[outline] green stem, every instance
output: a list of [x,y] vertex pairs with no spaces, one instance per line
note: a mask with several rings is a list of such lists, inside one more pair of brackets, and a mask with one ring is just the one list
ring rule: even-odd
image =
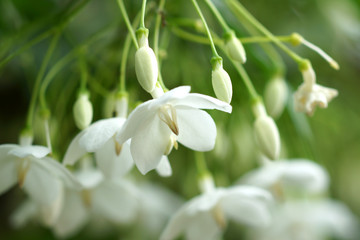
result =
[[128,34],[125,40],[121,61],[120,68],[120,74],[119,83],[120,81],[119,88],[119,92],[126,92],[126,83],[125,85],[126,69],[127,61],[129,53],[131,41],[131,37],[130,34]]
[[161,67],[159,59],[159,40],[161,21],[161,15],[164,8],[165,2],[165,0],[160,0],[158,9],[158,13],[155,21],[154,40],[154,51],[158,64],[158,73],[159,71],[158,80],[159,82],[164,91],[166,88],[162,78],[161,71]]
[[250,97],[250,98],[254,103],[254,101],[258,101],[260,98],[259,94],[256,91],[254,86],[253,85],[251,80],[243,66],[243,65],[238,62],[234,61],[229,57],[229,58],[236,69],[240,75],[249,93]]
[[139,47],[135,33],[133,28],[132,27],[124,5],[123,0],[117,0],[119,7],[125,22],[129,32],[130,33],[134,44],[137,50]]
[[[73,49],[58,61],[50,70],[45,77],[40,89],[40,92],[39,97],[41,106],[43,109],[47,109],[46,102],[46,90],[49,85],[56,75],[57,74],[72,60],[79,51],[82,48],[89,45],[99,37],[110,29],[112,28],[109,28],[116,25],[110,25],[95,33],[89,37],[81,44]],[[88,77],[87,75],[87,79],[88,81]]]
[[207,167],[205,159],[204,154],[205,153],[201,152],[194,151],[196,164],[197,170],[200,177],[208,175],[212,176],[211,175]]
[[196,0],[192,0],[192,2],[202,21],[206,30],[207,35],[209,39],[212,51],[213,57],[220,58],[220,57],[217,52],[216,49],[214,42],[212,37],[208,26],[204,17],[198,4]]
[[234,11],[235,9],[239,15],[240,14],[256,28],[266,36],[270,38],[274,43],[286,53],[295,61],[299,64],[305,60],[297,54],[291,50],[284,44],[279,40],[268,30],[255,18],[250,14],[247,10],[240,2],[233,0],[226,0],[226,1],[230,6],[231,4],[230,9]]
[[140,28],[145,28],[145,20],[146,4],[146,0],[143,0],[142,4],[141,17]]
[[62,31],[58,31],[53,37],[50,44],[40,68],[39,72],[35,81],[35,85],[34,86],[32,95],[29,108],[27,117],[26,128],[31,129],[32,129],[33,118],[34,114],[36,101],[37,99],[41,81],[43,78],[50,59],[57,44]]
[[82,52],[79,60],[80,70],[81,74],[80,89],[81,92],[86,91],[86,87],[88,79],[88,72],[85,57],[83,52],[82,51],[84,50],[79,50]]
[[12,53],[0,62],[0,68],[10,61],[12,59],[28,49],[46,38],[51,35],[54,31],[62,26],[65,26],[83,7],[91,0],[85,0],[80,4],[66,17],[58,24],[52,28],[43,33],[36,37],[35,38]]
[[230,32],[232,31],[225,21],[223,17],[222,17],[220,13],[217,9],[216,7],[211,0],[205,0],[205,1],[215,16],[218,20],[221,25],[222,26],[225,33]]

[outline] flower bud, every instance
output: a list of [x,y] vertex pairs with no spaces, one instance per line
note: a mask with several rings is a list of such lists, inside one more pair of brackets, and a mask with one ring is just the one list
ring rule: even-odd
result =
[[89,95],[86,93],[81,93],[78,98],[74,105],[73,110],[74,117],[76,126],[80,129],[82,130],[88,127],[90,124],[92,120],[93,114],[93,110],[91,102],[89,100]]
[[270,116],[271,116],[276,119],[277,118],[281,115],[285,107],[288,95],[288,89],[285,80],[281,77],[275,77],[268,82],[265,89],[265,93],[264,96],[265,100],[266,108]]
[[226,36],[225,37],[225,47],[228,54],[234,61],[237,61],[243,64],[246,62],[246,54],[243,45],[233,32],[232,32]]
[[212,71],[212,83],[215,94],[218,99],[228,103],[230,103],[232,98],[232,93],[233,93],[232,89],[232,85],[230,77],[227,72],[223,69],[222,62],[218,61]]
[[139,48],[136,52],[135,57],[135,69],[137,78],[139,82],[143,89],[150,93],[154,90],[157,81],[158,75],[158,66],[156,57],[154,51],[149,47],[147,35],[142,33],[139,39]]
[[280,137],[277,126],[272,118],[267,115],[263,103],[257,103],[254,107],[254,111],[256,118],[254,125],[255,135],[256,140],[261,151],[267,158],[274,160],[278,159],[280,152]]

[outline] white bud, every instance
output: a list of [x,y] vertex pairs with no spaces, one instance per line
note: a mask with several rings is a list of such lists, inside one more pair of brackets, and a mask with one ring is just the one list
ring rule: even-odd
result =
[[275,160],[279,158],[280,150],[280,137],[278,129],[273,119],[267,115],[264,107],[262,103],[258,103],[254,106],[254,110],[256,118],[254,125],[255,135],[256,140],[261,151],[266,157],[270,159]]
[[139,44],[140,48],[136,51],[135,58],[135,69],[137,78],[139,82],[143,89],[150,93],[154,90],[157,81],[158,75],[158,66],[156,57],[154,51],[149,47],[148,42],[146,35],[143,35],[139,40]]
[[234,61],[237,61],[243,64],[246,62],[246,54],[243,46],[239,39],[234,35],[236,34],[231,34],[229,38],[226,40],[225,47],[228,54]]
[[212,83],[215,94],[218,99],[223,101],[229,103],[231,102],[233,90],[232,89],[232,85],[230,77],[226,71],[223,68],[221,63],[217,63],[214,70],[212,72]]
[[88,127],[90,124],[92,120],[93,114],[93,110],[91,102],[89,101],[89,97],[87,93],[81,93],[78,98],[74,105],[73,110],[74,117],[76,126],[80,129],[82,130]]
[[281,115],[285,107],[288,95],[288,89],[285,80],[281,77],[277,77],[272,79],[267,83],[264,96],[265,100],[266,108],[270,116],[271,116],[276,119],[277,118]]

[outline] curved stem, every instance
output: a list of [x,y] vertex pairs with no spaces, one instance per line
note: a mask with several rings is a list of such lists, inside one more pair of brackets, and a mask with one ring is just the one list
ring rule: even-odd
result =
[[161,15],[164,8],[165,2],[165,0],[160,0],[158,9],[158,13],[155,21],[154,40],[154,52],[157,59],[158,65],[158,73],[159,71],[158,80],[159,82],[164,91],[166,88],[162,78],[161,71],[161,67],[159,59],[159,40],[161,21],[162,15]]
[[125,22],[129,32],[130,33],[134,44],[137,50],[139,47],[134,30],[132,27],[124,5],[123,0],[117,0],[119,7]]
[[213,55],[213,57],[215,57],[220,58],[220,57],[217,52],[216,49],[214,42],[207,24],[206,21],[196,0],[192,0],[192,2],[202,21],[206,30],[207,35],[209,39]]
[[216,7],[211,0],[205,0],[205,1],[215,16],[218,20],[221,25],[222,26],[225,33],[228,32],[232,31],[225,21],[223,17],[222,17],[220,13],[217,9]]
[[60,35],[61,35],[61,31],[58,31],[53,37],[50,44],[43,61],[36,79],[35,82],[29,108],[27,117],[26,128],[32,129],[32,125],[33,117],[35,109],[35,104],[37,99],[41,81],[42,80],[44,75],[50,59],[59,39]]
[[255,18],[250,14],[247,10],[240,2],[233,0],[226,0],[226,2],[230,5],[231,5],[230,9],[234,11],[236,10],[236,13],[241,15],[247,20],[256,28],[266,36],[270,38],[275,44],[291,57],[293,60],[299,64],[301,63],[306,59],[304,59],[297,54],[291,50],[279,40],[268,30]]
[[145,20],[146,4],[146,0],[143,0],[142,5],[141,13],[141,17],[140,28],[145,28]]

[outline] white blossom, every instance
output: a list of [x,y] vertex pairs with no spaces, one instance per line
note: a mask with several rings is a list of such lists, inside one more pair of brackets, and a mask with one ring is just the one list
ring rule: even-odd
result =
[[312,68],[313,67],[308,67],[308,69],[302,71],[304,81],[299,87],[295,93],[294,96],[295,110],[301,112],[306,112],[310,117],[314,113],[316,106],[323,108],[327,108],[328,104],[332,99],[338,95],[338,91],[335,89],[324,87],[320,85],[316,84],[316,80],[315,73]]
[[231,113],[231,105],[205,95],[189,93],[191,88],[187,86],[182,86],[169,91],[160,97],[146,102],[140,105],[131,113],[117,137],[120,144],[131,138],[130,149],[134,161],[141,173],[145,174],[149,171],[157,167],[163,155],[169,154],[173,145],[177,148],[177,141],[181,143],[185,146],[197,151],[208,151],[214,148],[216,134],[216,127],[214,122],[209,114],[198,108],[209,109],[217,109]]
[[247,186],[237,186],[228,188],[215,188],[191,200],[177,211],[170,220],[167,226],[160,237],[161,240],[168,240],[175,239],[183,233],[185,233],[185,237],[190,240],[205,239],[217,239],[226,226],[228,218],[240,223],[252,226],[264,226],[270,223],[270,215],[268,205],[271,201],[271,195],[266,191],[255,187]]

